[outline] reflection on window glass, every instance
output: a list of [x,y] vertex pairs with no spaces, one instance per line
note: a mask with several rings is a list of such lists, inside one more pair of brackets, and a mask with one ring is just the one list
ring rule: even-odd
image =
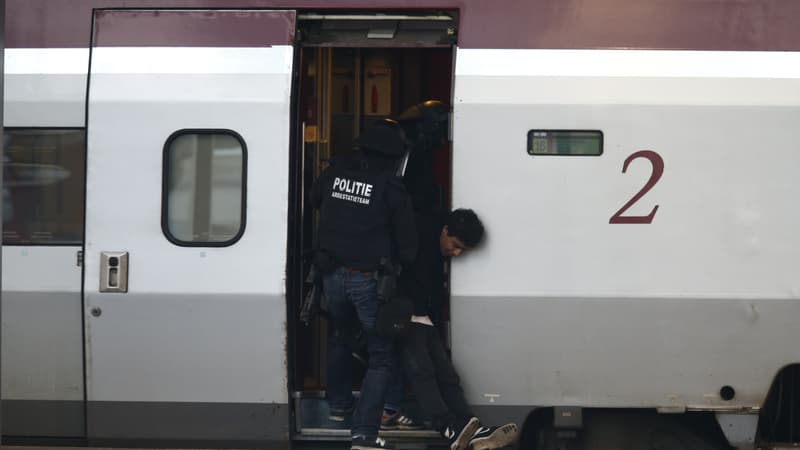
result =
[[527,150],[529,155],[564,155],[587,156],[597,156],[602,154],[603,148],[603,136],[601,131],[573,130],[530,130],[528,133],[528,143]]
[[70,244],[81,245],[83,238],[83,225],[85,165],[85,130],[26,129],[4,129],[3,181],[2,187],[3,203],[3,245],[39,244],[43,245]]
[[240,234],[243,228],[244,198],[244,145],[237,136],[220,132],[189,132],[183,131],[169,140],[165,155],[166,160],[165,181],[165,233],[175,243],[185,245],[200,245],[207,244],[224,245],[232,243]]

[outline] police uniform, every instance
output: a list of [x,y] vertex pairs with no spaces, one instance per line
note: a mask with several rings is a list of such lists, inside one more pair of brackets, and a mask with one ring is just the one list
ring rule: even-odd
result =
[[410,144],[410,156],[408,160],[407,170],[403,180],[416,211],[430,214],[442,208],[440,190],[435,182],[434,167],[435,153],[446,141],[448,134],[449,108],[437,100],[429,100],[412,107],[402,113],[397,119],[405,132]]
[[[323,286],[330,314],[337,328],[357,320],[366,334],[369,365],[363,381],[360,398],[354,412],[351,431],[354,447],[362,447],[356,442],[374,442],[377,438],[385,392],[394,366],[394,342],[390,338],[374,333],[378,310],[377,285],[374,273],[383,257],[402,262],[412,262],[417,250],[417,236],[411,202],[401,181],[394,174],[397,159],[405,153],[406,145],[402,130],[396,123],[385,122],[364,131],[359,141],[360,152],[337,161],[324,171],[315,182],[311,194],[312,205],[320,210],[318,246],[335,260],[337,268],[323,277]],[[330,340],[329,361],[328,398],[330,409],[344,412],[352,409],[350,370],[350,351],[335,337]]]
[[312,202],[321,209],[318,236],[319,247],[329,252],[341,266],[367,272],[377,269],[381,258],[391,258],[406,262],[413,260],[416,252],[416,239],[412,206],[402,182],[392,172],[393,167],[385,157],[369,155],[355,155],[336,162],[319,177],[312,192]]

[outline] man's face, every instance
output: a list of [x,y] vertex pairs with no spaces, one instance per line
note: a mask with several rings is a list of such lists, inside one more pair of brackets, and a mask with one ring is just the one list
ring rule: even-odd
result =
[[441,254],[445,257],[456,257],[461,255],[465,251],[469,249],[459,238],[450,236],[448,233],[448,227],[444,226],[440,235],[440,248]]

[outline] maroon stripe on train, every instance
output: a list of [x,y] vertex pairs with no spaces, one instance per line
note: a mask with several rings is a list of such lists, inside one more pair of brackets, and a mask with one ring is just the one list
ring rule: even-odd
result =
[[226,47],[255,47],[292,44],[295,26],[295,11],[258,11],[254,12],[236,11],[96,11],[94,42],[95,46],[137,46],[169,46],[180,47],[193,46]]
[[88,47],[90,39],[92,8],[282,8],[321,11],[348,9],[358,12],[378,11],[383,9],[404,10],[427,9],[460,11],[459,46],[463,48],[534,48],[575,49],[622,48],[712,50],[767,50],[800,51],[800,1],[796,0],[591,0],[509,0],[497,1],[475,0],[154,0],[6,0],[6,46],[11,48],[30,47]]

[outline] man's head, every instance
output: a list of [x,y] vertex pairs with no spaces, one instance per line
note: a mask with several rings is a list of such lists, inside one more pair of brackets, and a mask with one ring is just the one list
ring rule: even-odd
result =
[[441,102],[437,100],[428,100],[411,107],[405,111],[398,117],[398,121],[404,129],[407,137],[413,144],[413,151],[422,152],[426,152],[433,151],[447,140],[449,119],[449,108]]
[[444,225],[440,235],[440,250],[443,256],[448,257],[455,257],[460,256],[463,252],[476,246],[481,240],[484,234],[484,228],[481,221],[471,209],[456,209],[448,214]]
[[384,119],[365,129],[357,141],[358,147],[364,152],[387,157],[398,158],[404,156],[407,151],[407,143],[404,131],[397,121],[389,119]]

